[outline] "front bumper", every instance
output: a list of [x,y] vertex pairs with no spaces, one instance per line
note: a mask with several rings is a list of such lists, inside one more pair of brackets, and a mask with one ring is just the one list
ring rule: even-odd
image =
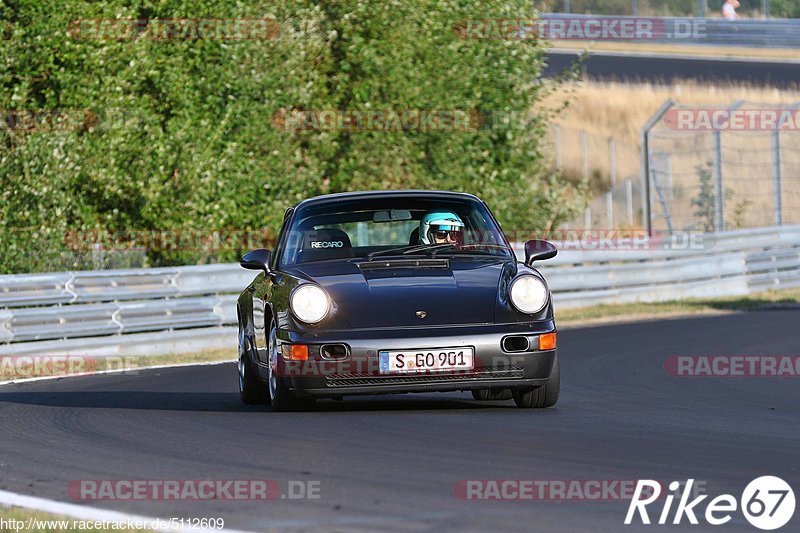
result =
[[[279,357],[278,372],[288,389],[298,396],[334,397],[347,395],[469,390],[491,388],[526,388],[544,385],[551,374],[557,350],[538,350],[538,335],[555,331],[555,323],[550,321],[526,323],[368,330],[318,331],[303,332],[286,330],[278,330],[278,345],[306,344],[310,347],[309,361],[286,361]],[[379,370],[379,352],[386,350],[420,350],[446,347],[472,347],[475,355],[475,369],[468,371],[442,371],[402,374],[381,374]],[[509,336],[524,336],[532,340],[527,350],[512,353],[503,349],[502,340]],[[343,343],[347,348],[347,356],[339,359],[326,359],[320,353],[320,346]]]

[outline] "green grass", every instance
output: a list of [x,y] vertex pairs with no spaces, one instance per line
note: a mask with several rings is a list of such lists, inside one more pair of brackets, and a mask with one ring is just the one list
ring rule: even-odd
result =
[[[16,507],[0,507],[0,521],[2,525],[0,532],[39,533],[65,532],[98,533],[109,531],[109,529],[81,528],[81,520],[69,517]],[[135,529],[120,528],[113,531],[150,531],[150,529]],[[24,524],[12,526],[11,520],[24,522]],[[32,520],[32,527],[28,528],[28,520]]]
[[768,291],[754,296],[699,299],[691,299],[654,303],[606,304],[585,308],[556,310],[556,317],[559,324],[570,325],[598,321],[612,320],[616,322],[671,316],[702,314],[709,314],[787,306],[800,304],[800,288],[775,291]]
[[35,365],[13,364],[14,357],[0,357],[0,381],[6,381],[38,377],[65,376],[88,372],[113,371],[129,371],[156,366],[236,360],[236,351],[231,349],[220,349],[194,353],[154,356],[82,357],[68,357],[65,364],[61,359],[58,365]]

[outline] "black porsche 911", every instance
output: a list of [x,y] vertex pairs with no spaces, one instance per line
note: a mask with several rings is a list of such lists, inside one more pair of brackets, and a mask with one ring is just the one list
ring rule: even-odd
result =
[[513,399],[518,407],[550,407],[558,401],[560,383],[555,324],[550,292],[542,275],[531,266],[534,261],[555,257],[557,250],[550,242],[534,240],[525,243],[526,262],[519,262],[487,205],[475,196],[462,193],[423,191],[385,191],[334,194],[308,199],[287,210],[274,252],[263,249],[248,252],[240,262],[244,268],[262,271],[238,298],[239,346],[239,389],[244,403],[271,403],[274,410],[291,410],[323,397],[340,399],[347,395],[443,391],[471,391],[474,399]]

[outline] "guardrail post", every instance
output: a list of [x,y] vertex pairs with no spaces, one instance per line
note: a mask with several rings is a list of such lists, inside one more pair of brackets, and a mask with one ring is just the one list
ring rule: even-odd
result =
[[772,133],[773,171],[774,193],[775,224],[778,226],[782,225],[782,182],[781,175],[781,151],[780,130],[776,128]]

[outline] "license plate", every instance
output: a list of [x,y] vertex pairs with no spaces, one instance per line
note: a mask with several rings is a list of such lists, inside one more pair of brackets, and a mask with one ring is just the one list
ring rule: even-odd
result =
[[456,348],[444,348],[398,351],[379,351],[380,373],[407,373],[430,372],[472,370],[474,366],[474,354],[472,348],[460,347]]

